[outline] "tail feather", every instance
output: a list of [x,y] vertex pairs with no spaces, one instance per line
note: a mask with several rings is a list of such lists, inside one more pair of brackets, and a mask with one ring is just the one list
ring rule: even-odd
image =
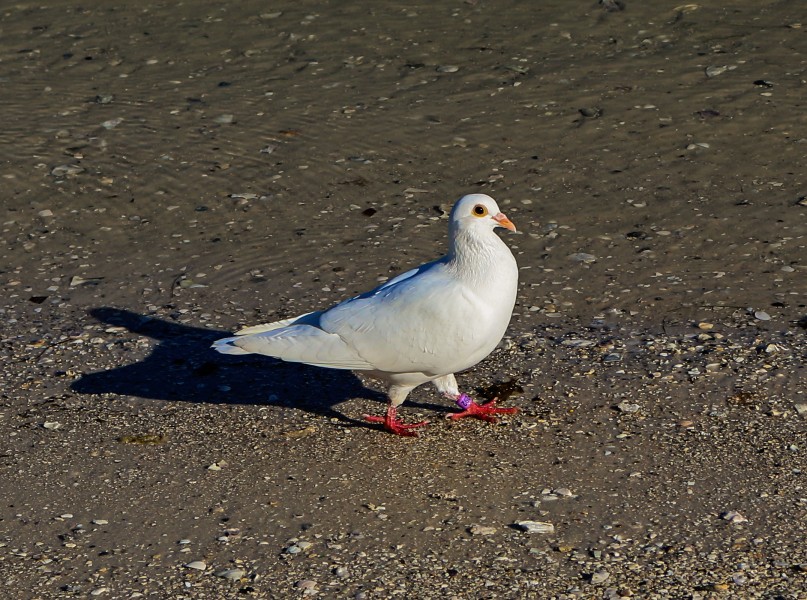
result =
[[240,355],[251,354],[235,345],[232,343],[240,338],[239,337],[230,337],[217,340],[213,343],[212,348],[221,353],[232,355]]
[[270,323],[256,325],[244,328],[236,332],[235,336],[251,335],[271,331],[285,327],[289,325],[294,324],[308,316],[314,314],[314,312],[310,312],[302,315]]
[[365,370],[374,370],[374,366],[362,357],[337,334],[329,333],[318,327],[308,324],[295,323],[290,325],[254,334],[225,338],[214,342],[213,348],[219,352],[232,355],[253,354],[262,354],[290,362],[297,362],[317,366],[340,369]]

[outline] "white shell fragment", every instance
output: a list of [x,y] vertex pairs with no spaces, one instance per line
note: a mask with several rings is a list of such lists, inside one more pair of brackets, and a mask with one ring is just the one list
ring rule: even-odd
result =
[[749,520],[737,511],[732,510],[726,512],[721,515],[721,518],[734,524],[746,522]]
[[516,521],[514,525],[527,533],[542,533],[547,534],[554,533],[555,529],[552,523],[527,520],[520,521]]

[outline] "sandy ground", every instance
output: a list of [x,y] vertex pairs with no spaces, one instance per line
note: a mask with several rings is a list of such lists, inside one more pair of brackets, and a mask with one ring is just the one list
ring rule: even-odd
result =
[[[0,499],[0,576],[3,598],[692,598],[807,599],[807,489],[805,485],[807,402],[807,183],[807,21],[799,3],[767,0],[682,4],[625,0],[625,10],[609,11],[593,1],[400,3],[247,2],[16,3],[0,8],[0,177],[2,181]],[[488,360],[460,377],[461,386],[479,396],[502,395],[522,412],[495,424],[445,421],[450,404],[424,385],[404,405],[403,418],[433,422],[418,439],[399,439],[361,421],[362,413],[384,411],[384,394],[352,374],[212,353],[209,342],[239,327],[327,306],[443,252],[447,210],[457,197],[475,190],[493,195],[521,231],[504,235],[521,265],[521,288],[509,335]],[[548,533],[525,533],[516,521],[551,523]]]

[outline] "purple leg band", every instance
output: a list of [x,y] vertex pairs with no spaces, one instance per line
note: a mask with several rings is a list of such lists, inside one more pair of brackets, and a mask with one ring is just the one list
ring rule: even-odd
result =
[[467,410],[473,402],[470,396],[466,395],[467,394],[462,393],[456,401],[456,404],[463,410]]

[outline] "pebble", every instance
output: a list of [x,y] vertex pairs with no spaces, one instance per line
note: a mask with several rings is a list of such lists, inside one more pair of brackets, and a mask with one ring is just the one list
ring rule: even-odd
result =
[[105,587],[100,587],[91,591],[90,594],[92,596],[98,596],[103,594],[109,592],[109,588]]
[[795,403],[795,408],[798,414],[803,417],[807,417],[807,403],[797,403],[796,405]]
[[592,574],[591,579],[591,584],[600,584],[606,582],[610,577],[610,573],[604,570],[600,570]]
[[469,532],[473,535],[481,535],[486,536],[495,534],[497,532],[497,528],[492,526],[488,526],[475,524],[469,528]]
[[220,124],[229,124],[233,123],[234,119],[234,115],[230,114],[223,114],[218,116],[213,119],[214,122]]
[[581,253],[573,253],[568,256],[569,259],[575,262],[580,262],[586,264],[594,263],[597,259],[594,255],[580,252]]
[[342,566],[335,568],[334,573],[335,575],[340,578],[344,578],[348,576],[349,573],[347,568],[343,566]]
[[53,421],[47,421],[43,423],[43,427],[46,429],[51,430],[56,430],[60,428],[61,427],[61,423]]
[[101,126],[106,129],[111,129],[117,127],[124,119],[119,117],[102,122]]
[[728,521],[732,523],[741,523],[746,522],[749,520],[737,511],[732,510],[726,512],[721,515],[721,518]]
[[311,590],[315,588],[317,584],[317,582],[313,580],[307,579],[305,580],[301,580],[295,583],[295,587],[301,589],[307,590]]
[[580,348],[589,347],[595,345],[595,341],[577,338],[571,338],[561,342],[561,345],[568,346],[576,348]]
[[458,71],[459,67],[455,65],[442,65],[437,67],[437,72],[444,73],[453,73]]
[[40,211],[39,211],[38,215],[41,217],[53,217],[54,213],[49,209],[45,209]]
[[710,77],[715,77],[733,68],[727,65],[722,66],[709,66],[705,69],[705,73],[707,77],[712,78]]
[[77,165],[65,164],[54,167],[51,171],[51,175],[58,177],[69,176],[78,174],[84,171],[84,169]]
[[213,463],[207,467],[207,470],[214,471],[221,471],[222,467],[218,464],[217,463]]
[[232,569],[227,569],[216,572],[215,576],[234,581],[240,580],[246,573],[244,569],[236,568],[230,568]]
[[709,330],[713,329],[714,325],[714,324],[707,322],[701,322],[699,323],[698,324],[698,328],[702,330]]
[[766,321],[772,320],[771,319],[771,317],[767,312],[763,311],[758,311],[754,312],[754,317],[759,320]]
[[555,529],[553,524],[547,522],[543,522],[527,520],[520,521],[516,521],[514,525],[527,533],[554,533]]
[[108,524],[108,520],[104,519],[93,519],[91,522],[96,525],[104,525]]
[[617,407],[620,411],[625,413],[629,413],[629,414],[638,412],[641,408],[639,404],[637,404],[626,402],[622,402],[617,405]]
[[207,568],[206,562],[199,560],[195,560],[197,561],[192,561],[184,565],[186,568],[203,571]]

